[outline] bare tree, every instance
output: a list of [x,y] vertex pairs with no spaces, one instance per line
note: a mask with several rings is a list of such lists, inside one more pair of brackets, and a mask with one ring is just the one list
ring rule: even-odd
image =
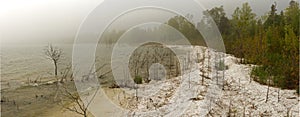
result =
[[171,78],[172,64],[172,52],[169,52],[169,78]]
[[71,68],[72,70],[71,65],[68,65],[61,73],[62,76],[61,77],[60,82],[63,83],[65,79],[66,82],[68,75],[70,75],[71,80],[72,78],[72,73],[73,75]]
[[189,50],[187,57],[188,61],[188,63],[187,64],[189,65],[187,65],[189,70],[189,75],[188,73],[189,77],[189,89],[191,86],[191,75],[190,77],[191,74],[192,65],[191,67],[191,62],[190,58],[191,60],[190,52]]
[[[80,98],[79,94],[77,93],[78,92],[74,93],[66,88],[65,86],[64,89],[64,90],[62,94],[63,94],[64,98],[68,99],[66,100],[72,100],[70,101],[76,103],[72,106],[64,106],[64,108],[72,112],[74,112],[78,114],[83,116],[84,117],[88,117],[88,108],[91,103],[94,99],[96,95],[99,90],[100,87],[98,86],[94,94],[93,94],[91,99],[86,103],[83,102]],[[64,101],[60,102],[63,104],[60,105],[64,105],[62,102]]]
[[268,77],[267,82],[268,82],[267,86],[268,84],[266,97],[265,103],[269,102],[268,101],[269,95],[270,86],[271,84],[270,83],[271,79],[270,78],[271,76],[269,74],[269,69],[265,70],[268,72],[268,76],[266,77]]
[[[62,85],[62,91],[61,89],[62,98],[63,100],[61,100],[60,105],[62,105],[64,109],[65,109],[83,116],[83,117],[87,117],[88,115],[88,108],[94,99],[95,99],[96,95],[101,87],[99,86],[97,86],[93,94],[91,94],[91,98],[90,98],[86,100],[88,102],[84,103],[82,99],[81,101],[80,95],[76,92],[76,87],[70,87],[68,89],[67,85]],[[102,79],[106,77],[106,75],[112,72],[112,70],[104,71],[101,70],[104,69],[106,65],[107,64],[104,64],[98,68],[94,71],[92,71],[92,68],[94,67],[91,67],[89,75],[86,76],[95,75],[99,72],[99,75],[97,75],[99,79]],[[68,106],[64,103],[64,100],[68,101],[70,101],[75,104],[71,105],[73,106]],[[66,74],[69,72],[63,72]],[[62,75],[65,76],[67,75]]]
[[204,82],[205,70],[205,64],[204,66],[205,62],[204,64],[205,58],[205,49],[202,49],[202,58],[198,61],[201,62],[201,66],[200,71],[202,73],[201,76],[202,80],[201,81],[203,86]]
[[207,65],[208,65],[207,70],[207,76],[209,79],[210,66],[210,61],[211,57],[209,48],[207,48],[207,56],[208,54],[207,58],[208,56]]
[[56,92],[54,98],[55,101],[57,97],[60,89],[61,83],[64,83],[64,80],[67,81],[67,78],[69,74],[71,74],[70,77],[71,81],[73,78],[72,79],[73,75],[72,76],[73,73],[71,69],[71,65],[70,65],[64,69],[62,73],[61,71],[61,75],[62,75],[59,81],[59,78],[57,78],[56,87]]
[[62,54],[62,50],[56,47],[52,46],[52,44],[50,44],[44,49],[44,53],[48,59],[52,60],[54,65],[54,73],[56,77],[57,75],[57,66],[58,62],[60,59]]

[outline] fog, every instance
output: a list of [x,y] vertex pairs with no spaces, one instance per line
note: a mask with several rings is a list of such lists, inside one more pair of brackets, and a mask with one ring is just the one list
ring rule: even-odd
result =
[[[96,7],[104,0],[25,0],[0,0],[0,37],[2,46],[14,44],[14,45],[23,44],[36,44],[59,43],[73,43],[77,31],[86,16]],[[278,11],[282,10],[288,6],[290,0],[198,0],[206,10],[215,7],[223,5],[228,17],[230,17],[232,12],[236,7],[240,7],[242,3],[243,3],[248,1],[253,10],[253,12],[260,16],[266,14],[269,10],[272,3],[277,2]],[[146,16],[142,14],[137,14],[137,18],[131,20],[139,20],[139,18],[156,17],[161,17],[165,20],[169,16],[164,16],[157,14],[153,13],[153,16]],[[117,7],[112,9],[118,9]],[[107,13],[111,13],[108,10]],[[126,23],[122,24],[126,26]]]

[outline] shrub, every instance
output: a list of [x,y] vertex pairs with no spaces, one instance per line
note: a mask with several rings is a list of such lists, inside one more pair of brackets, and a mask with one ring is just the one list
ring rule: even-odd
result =
[[264,67],[257,67],[253,68],[251,72],[251,76],[255,78],[253,78],[254,80],[255,81],[256,81],[262,84],[266,85],[267,83],[266,84],[267,80],[268,74],[266,70],[265,71]]
[[142,84],[142,77],[141,76],[137,76],[134,78],[134,82],[137,84]]
[[225,65],[224,61],[219,61],[219,64],[218,62],[216,66],[215,66],[218,71],[227,70],[228,68],[229,67]]

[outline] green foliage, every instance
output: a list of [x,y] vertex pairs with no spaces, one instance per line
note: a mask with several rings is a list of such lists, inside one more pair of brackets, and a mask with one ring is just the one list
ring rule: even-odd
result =
[[[257,81],[263,84],[269,84],[265,82],[267,82],[268,78],[271,82],[269,83],[274,86],[283,88],[294,89],[298,87],[299,83],[299,18],[300,14],[299,3],[292,0],[289,7],[282,11],[277,15],[276,4],[273,4],[267,17],[269,18],[256,20],[255,15],[252,11],[249,5],[246,3],[240,8],[238,7],[234,12],[230,21],[232,33],[223,35],[225,45],[228,52],[236,56],[244,59],[243,63],[250,63],[259,65],[261,67],[257,67],[252,70],[251,74],[255,81]],[[264,19],[266,21],[263,23]]]
[[[212,25],[214,21],[217,26],[219,29],[220,33],[225,35],[226,33],[226,35],[230,34],[230,22],[228,18],[226,16],[225,12],[223,8],[223,6],[219,6],[221,7],[217,7],[210,9],[212,10],[207,10],[203,12],[204,16],[201,22],[205,22],[209,25]],[[208,18],[210,17],[214,20],[213,21]],[[210,26],[205,27],[208,28],[210,28]]]
[[259,82],[263,84],[267,84],[267,81],[268,73],[267,73],[265,68],[263,67],[257,67],[253,68],[253,70],[251,72],[251,76],[255,79],[253,80]]
[[142,84],[143,78],[141,76],[137,76],[134,78],[134,82],[137,84]]
[[296,35],[299,35],[299,24],[300,18],[299,20],[300,14],[299,3],[293,0],[290,1],[290,5],[289,7],[285,9],[285,21],[287,25],[291,25],[293,30]]
[[169,25],[176,29],[184,35],[191,43],[191,44],[198,45],[205,45],[205,43],[202,36],[195,25],[196,24],[194,24],[185,18],[192,19],[193,17],[193,16],[188,14],[186,17],[180,16],[176,16],[168,20],[167,23]]
[[[178,16],[173,17],[165,23],[168,24],[183,34],[193,45],[205,45],[205,43],[202,36],[198,30],[200,28],[204,30],[211,30],[212,26],[215,22],[221,33],[224,40],[227,53],[234,54],[236,57],[243,58],[241,63],[247,63],[256,64],[260,66],[253,69],[251,73],[255,80],[263,84],[269,84],[265,82],[269,79],[271,85],[283,88],[294,89],[299,86],[299,18],[300,14],[299,3],[292,0],[289,7],[282,11],[278,14],[276,8],[276,4],[271,5],[270,11],[267,15],[257,19],[256,14],[253,13],[251,8],[248,3],[244,3],[241,7],[236,8],[232,16],[232,20],[227,18],[222,6],[210,9],[203,12],[204,16],[202,20],[196,25],[186,19],[192,19],[193,15],[187,15],[186,17]],[[152,31],[151,35],[155,35],[160,33],[167,34],[169,33],[161,27]],[[228,69],[223,62],[218,62],[215,67],[219,70]],[[142,78],[138,76],[133,80],[137,83],[142,83]],[[161,38],[177,38],[166,35],[167,36]]]
[[224,61],[220,61],[215,65],[217,66],[215,66],[218,71],[227,70],[228,68],[229,67],[225,65]]
[[232,16],[232,23],[233,27],[235,30],[236,35],[238,39],[244,38],[250,36],[251,32],[253,32],[253,25],[255,22],[255,18],[256,14],[252,13],[252,10],[248,3],[244,3],[242,6],[242,8],[237,7],[234,12]]
[[[289,7],[278,13],[276,4],[271,5],[268,15],[264,16],[257,20],[256,17],[248,3],[244,3],[241,7],[237,7],[233,13],[232,18],[226,23],[226,29],[230,30],[230,33],[222,33],[227,53],[233,54],[237,57],[243,58],[241,63],[247,63],[256,64],[260,66],[253,69],[251,75],[254,79],[256,81],[263,84],[270,84],[266,82],[269,80],[271,85],[282,88],[295,89],[299,86],[299,20],[300,14],[299,3],[293,0],[292,0]],[[213,18],[220,30],[223,30],[221,19],[226,16],[222,6],[203,12],[206,18],[209,14]],[[221,68],[221,63],[215,67]],[[208,21],[202,20],[201,22],[208,23]]]

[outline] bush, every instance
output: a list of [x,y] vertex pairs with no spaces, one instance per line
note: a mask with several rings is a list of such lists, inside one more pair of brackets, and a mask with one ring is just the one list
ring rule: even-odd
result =
[[265,71],[264,67],[257,67],[253,68],[251,72],[251,76],[253,77],[254,81],[256,81],[262,84],[266,85],[267,83],[266,84],[267,80],[268,74],[266,70]]
[[229,67],[225,65],[224,61],[219,61],[219,64],[218,62],[216,66],[215,66],[218,71],[227,70],[228,68]]
[[142,77],[141,76],[137,76],[134,78],[134,82],[137,84],[142,84]]

